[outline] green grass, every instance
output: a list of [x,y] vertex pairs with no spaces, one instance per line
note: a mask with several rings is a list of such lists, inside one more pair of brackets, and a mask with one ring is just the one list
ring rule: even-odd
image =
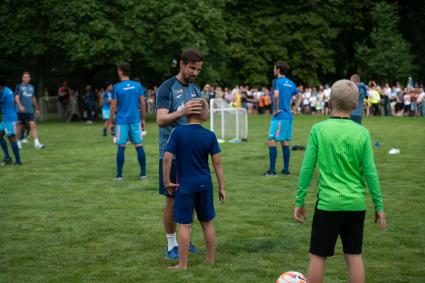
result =
[[[22,151],[23,167],[0,167],[0,282],[274,282],[283,271],[295,270],[304,273],[308,262],[308,247],[315,192],[314,185],[310,189],[307,203],[309,219],[305,225],[297,224],[291,219],[299,168],[304,152],[292,152],[290,168],[292,175],[288,177],[265,178],[261,176],[268,166],[268,155],[265,143],[269,121],[268,116],[250,116],[249,142],[240,144],[222,144],[222,153],[228,199],[224,205],[216,205],[217,216],[215,223],[218,237],[217,260],[214,266],[204,265],[205,250],[199,225],[195,225],[192,234],[194,243],[204,251],[200,254],[190,256],[190,270],[183,272],[173,272],[166,269],[172,263],[163,259],[166,243],[161,217],[164,198],[157,193],[158,161],[157,129],[152,120],[148,123],[148,135],[145,142],[150,180],[139,182],[135,149],[127,147],[124,171],[125,181],[119,184],[112,181],[115,171],[115,148],[110,139],[101,137],[101,125],[76,123],[39,123],[40,139],[48,145],[43,151],[37,151],[27,144]],[[425,203],[425,119],[405,118],[371,118],[364,119],[364,124],[371,132],[373,141],[380,140],[383,146],[375,152],[389,226],[387,231],[381,232],[372,221],[372,204],[367,194],[368,213],[365,226],[364,249],[367,282],[423,282],[425,278],[425,228],[424,223]],[[336,255],[328,260],[325,282],[346,282],[346,270],[339,242]],[[324,117],[295,117],[293,144],[305,145],[310,127]],[[398,155],[388,155],[388,149],[397,146],[402,152]],[[278,170],[282,165],[282,159],[278,158]]]

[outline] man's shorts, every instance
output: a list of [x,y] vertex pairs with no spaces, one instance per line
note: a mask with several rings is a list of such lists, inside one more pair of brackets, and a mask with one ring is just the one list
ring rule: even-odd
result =
[[102,116],[103,120],[109,120],[110,118],[110,110],[108,110],[102,109]]
[[134,144],[141,144],[143,141],[141,126],[140,122],[136,123],[128,124],[119,124],[115,126],[115,143],[118,145],[126,145],[128,141],[132,142]]
[[24,123],[35,121],[34,113],[19,113],[17,114],[18,120],[18,122],[22,124],[26,124]]
[[316,208],[313,219],[310,243],[310,253],[322,257],[326,257],[333,256],[336,242],[339,234],[341,238],[344,254],[358,255],[362,253],[363,233],[365,215],[365,211],[324,211]]
[[16,122],[3,122],[1,123],[0,124],[0,132],[5,132],[5,133],[7,137],[12,136],[16,136],[17,131],[16,126]]
[[362,124],[362,116],[356,115],[351,115],[351,120],[359,124]]
[[[171,197],[165,187],[163,181],[163,159],[160,159],[159,162],[159,194],[169,197]],[[173,159],[172,162],[170,170],[170,181],[173,183],[177,183],[177,164],[175,159]]]
[[292,120],[276,120],[272,119],[270,125],[269,131],[269,135],[268,139],[270,140],[281,141],[285,141],[283,140],[290,141],[292,138]]
[[193,224],[193,213],[195,209],[197,217],[200,222],[207,222],[212,220],[215,216],[215,211],[213,199],[213,188],[193,193],[181,194],[177,191],[174,196],[174,222],[181,224]]

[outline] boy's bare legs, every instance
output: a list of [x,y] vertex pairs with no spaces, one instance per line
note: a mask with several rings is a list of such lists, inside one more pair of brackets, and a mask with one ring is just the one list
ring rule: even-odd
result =
[[165,230],[167,234],[172,234],[176,232],[176,225],[173,218],[174,204],[174,198],[172,197],[167,196],[166,199],[166,203],[163,212],[163,221]]
[[357,255],[345,254],[345,258],[347,265],[349,278],[348,282],[351,283],[364,283],[365,281],[365,274],[363,261],[362,256],[361,254]]
[[310,283],[322,283],[323,281],[326,263],[326,259],[325,257],[321,257],[310,253],[310,258],[307,276],[307,282]]
[[206,246],[207,252],[207,254],[206,259],[208,263],[214,263],[215,256],[216,240],[215,230],[212,221],[207,221],[209,222],[201,222],[201,224],[203,231]]
[[187,269],[188,263],[189,246],[190,240],[190,231],[192,224],[181,224],[179,225],[178,234],[179,258],[179,264],[175,266],[168,268],[171,269]]

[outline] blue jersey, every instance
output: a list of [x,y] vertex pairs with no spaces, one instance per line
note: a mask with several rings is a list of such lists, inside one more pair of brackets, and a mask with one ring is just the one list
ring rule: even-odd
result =
[[[33,96],[35,96],[35,91],[34,87],[30,84],[18,84],[16,87],[15,91],[15,95],[18,96],[22,105],[25,109],[26,110],[22,113],[34,113],[33,104]],[[20,112],[18,107],[16,105],[16,112]]]
[[289,79],[285,77],[281,77],[274,80],[273,90],[277,90],[279,93],[279,103],[278,110],[279,108],[279,113],[273,116],[273,119],[278,120],[293,120],[293,115],[291,111],[291,104],[292,96],[298,94],[299,91],[294,83]]
[[102,100],[102,109],[105,110],[110,110],[110,102],[112,98],[112,93],[108,91],[106,91],[103,93]]
[[112,95],[112,99],[117,100],[116,124],[129,124],[136,123],[140,122],[140,96],[142,96],[144,92],[142,87],[140,83],[131,80],[127,80],[116,84],[113,89]]
[[[178,81],[175,76],[162,83],[157,92],[156,101],[157,109],[168,109],[169,113],[175,112],[183,107],[189,101],[195,98],[200,97],[200,89],[193,83],[185,85]],[[183,117],[178,120],[172,124],[165,127],[159,128],[159,144],[160,158],[162,160],[165,149],[168,140],[172,130],[176,127],[184,125],[188,122],[186,117]]]
[[12,122],[16,122],[17,120],[17,116],[15,108],[15,105],[14,94],[11,89],[7,87],[3,87],[3,88],[1,96],[1,100],[2,122],[7,123]]
[[217,141],[215,134],[211,131],[202,127],[200,124],[188,124],[183,126],[175,128],[171,134],[165,150],[167,152],[173,153],[175,155],[177,166],[177,181],[179,193],[191,193],[205,190],[212,189],[212,185],[210,172],[208,162],[209,155],[213,156],[221,151]]
[[366,86],[362,83],[359,83],[358,86],[359,91],[359,95],[357,107],[352,113],[353,116],[362,116],[364,103],[364,100],[367,96],[367,90]]

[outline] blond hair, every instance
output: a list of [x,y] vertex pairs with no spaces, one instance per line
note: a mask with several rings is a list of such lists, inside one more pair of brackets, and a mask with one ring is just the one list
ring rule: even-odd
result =
[[354,109],[357,102],[358,102],[359,92],[357,85],[353,82],[349,80],[344,79],[336,82],[332,85],[330,98],[333,104],[333,109],[345,112],[350,112]]
[[208,103],[205,99],[201,98],[196,98],[190,101],[199,102],[200,102],[202,106],[201,113],[199,114],[193,114],[188,116],[188,119],[194,117],[192,118],[204,119],[202,118],[207,119],[208,115],[209,107]]

